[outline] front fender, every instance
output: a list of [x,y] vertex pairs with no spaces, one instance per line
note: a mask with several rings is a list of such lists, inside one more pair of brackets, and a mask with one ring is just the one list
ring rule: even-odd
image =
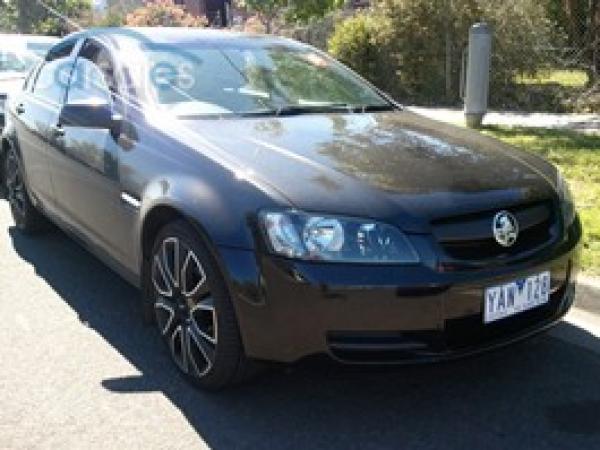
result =
[[150,215],[158,208],[168,208],[187,219],[204,233],[211,247],[225,247],[252,250],[256,247],[255,230],[253,219],[259,209],[281,205],[272,196],[254,186],[251,181],[241,179],[231,180],[227,183],[220,183],[213,179],[209,182],[199,176],[179,173],[160,177],[148,183],[141,196],[140,202],[139,217],[135,232],[140,251],[138,261],[143,262],[143,248],[144,228]]

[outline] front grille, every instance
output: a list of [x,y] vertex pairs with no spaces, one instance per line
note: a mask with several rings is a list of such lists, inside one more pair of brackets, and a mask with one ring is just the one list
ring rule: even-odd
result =
[[507,248],[499,245],[493,236],[492,223],[494,216],[500,209],[496,209],[462,216],[441,219],[432,223],[434,236],[445,254],[450,260],[459,261],[484,261],[494,259],[509,259],[530,254],[553,242],[558,235],[558,223],[552,202],[549,201],[514,207],[506,209],[516,217],[519,223],[519,236],[516,243],[511,247]]

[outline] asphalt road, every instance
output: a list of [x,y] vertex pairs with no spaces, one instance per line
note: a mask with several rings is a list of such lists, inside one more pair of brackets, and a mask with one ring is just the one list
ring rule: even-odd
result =
[[[5,202],[0,202],[0,441],[0,448],[181,448],[333,449],[372,448],[417,449],[542,449],[600,449],[600,322],[595,315],[578,310],[550,333],[507,349],[464,361],[437,365],[390,369],[354,369],[319,363],[273,369],[247,385],[212,395],[191,388],[178,376],[153,329],[142,326],[137,314],[137,292],[59,231],[37,238],[24,237],[13,229]],[[600,290],[588,286],[586,305],[592,305]]]

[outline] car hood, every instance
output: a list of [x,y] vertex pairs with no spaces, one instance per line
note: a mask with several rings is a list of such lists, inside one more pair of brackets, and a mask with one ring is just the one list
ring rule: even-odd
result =
[[187,126],[220,150],[221,157],[231,159],[246,177],[252,177],[280,191],[295,207],[307,210],[380,218],[400,222],[407,228],[421,231],[432,219],[548,198],[553,195],[556,171],[549,163],[473,131],[437,122],[408,111],[388,112],[390,113],[311,115],[233,120],[203,120],[183,121]]

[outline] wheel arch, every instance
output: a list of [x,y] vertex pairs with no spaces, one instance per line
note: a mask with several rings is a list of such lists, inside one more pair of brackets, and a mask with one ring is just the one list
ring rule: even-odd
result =
[[146,261],[150,254],[156,236],[161,229],[168,224],[179,220],[187,222],[198,233],[213,255],[217,255],[216,248],[204,226],[199,220],[193,218],[180,207],[167,203],[159,203],[151,207],[146,213],[142,222],[140,237],[141,253],[142,261]]
[[176,208],[170,205],[164,204],[159,204],[150,209],[145,216],[142,222],[140,237],[141,241],[140,244],[142,261],[146,261],[151,251],[154,240],[160,229],[161,229],[169,223],[179,220],[187,220],[184,214]]
[[166,202],[162,202],[154,205],[148,210],[144,216],[141,227],[140,236],[140,249],[141,263],[140,272],[143,280],[146,273],[147,266],[155,239],[160,230],[168,224],[180,220],[186,222],[195,230],[205,244],[223,277],[227,282],[228,277],[227,272],[217,250],[217,245],[210,236],[204,224],[199,220],[188,213],[181,207]]

